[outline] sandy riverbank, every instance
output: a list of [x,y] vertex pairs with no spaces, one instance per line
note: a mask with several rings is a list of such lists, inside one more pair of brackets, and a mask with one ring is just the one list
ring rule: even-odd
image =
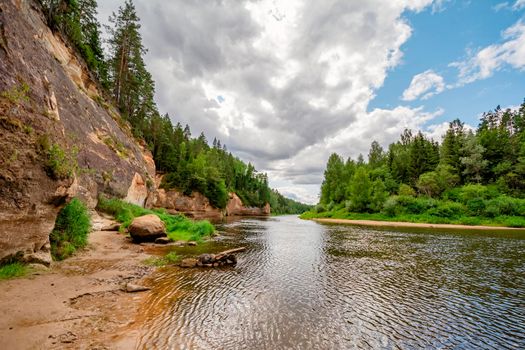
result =
[[121,291],[122,286],[129,282],[147,285],[148,281],[143,279],[154,269],[144,265],[142,261],[151,256],[143,250],[148,248],[133,244],[123,235],[116,232],[96,231],[90,234],[88,248],[71,258],[54,264],[49,270],[34,272],[26,277],[0,282],[0,308],[2,315],[0,319],[0,349],[133,349],[137,335],[133,330],[137,312],[148,292],[128,293]]
[[327,218],[315,218],[311,220],[323,223],[328,223],[343,224],[363,226],[392,227],[422,228],[434,228],[453,229],[476,230],[494,231],[495,230],[519,230],[525,232],[525,228],[516,228],[496,226],[475,226],[452,224],[437,224],[419,223],[401,222],[387,221],[365,220],[336,219]]

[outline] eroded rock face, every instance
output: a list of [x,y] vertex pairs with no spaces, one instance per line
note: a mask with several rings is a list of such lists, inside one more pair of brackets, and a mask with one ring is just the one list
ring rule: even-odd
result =
[[125,198],[127,202],[141,206],[144,206],[149,193],[148,189],[141,175],[135,172],[131,185],[128,190],[128,192]]
[[155,241],[156,238],[162,237],[166,235],[166,229],[164,224],[159,217],[153,214],[149,214],[147,215],[141,216],[134,219],[128,228],[130,235],[134,241]]
[[193,192],[191,196],[187,196],[176,190],[169,190],[159,189],[154,193],[151,205],[155,208],[165,208],[168,212],[173,214],[178,213],[182,213],[190,217],[197,219],[205,218],[212,219],[221,219],[223,216],[223,211],[212,206],[207,198],[198,192]]
[[253,207],[245,207],[240,198],[234,193],[229,193],[229,200],[225,209],[223,210],[213,207],[207,198],[198,192],[193,192],[191,196],[187,196],[175,189],[167,190],[159,188],[162,181],[162,175],[158,175],[155,179],[155,185],[158,189],[148,199],[148,207],[159,208],[165,208],[168,212],[173,214],[178,213],[182,213],[190,217],[197,219],[205,218],[214,220],[221,219],[225,216],[265,216],[270,215],[270,205],[267,203],[263,208]]
[[[0,261],[15,256],[21,258],[39,256],[40,252],[49,255],[45,248],[59,209],[75,196],[81,198],[91,208],[95,207],[100,192],[126,199],[137,204],[144,204],[148,195],[148,183],[153,184],[155,169],[151,154],[135,141],[128,127],[119,125],[119,114],[101,99],[97,84],[82,61],[58,34],[51,32],[44,22],[39,6],[32,0],[2,0],[0,4],[0,31],[3,35],[0,45]],[[51,145],[57,145],[71,161],[75,174],[61,179],[52,176],[46,164],[49,158],[48,150]]]
[[230,198],[226,207],[226,216],[265,216],[270,215],[270,206],[268,202],[263,208],[253,207],[245,207],[241,199],[234,193],[229,193]]

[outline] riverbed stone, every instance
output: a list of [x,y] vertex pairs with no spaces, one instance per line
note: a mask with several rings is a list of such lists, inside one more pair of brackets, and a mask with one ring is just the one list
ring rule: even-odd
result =
[[168,244],[172,241],[167,237],[160,237],[156,239],[155,238],[155,243],[160,244]]
[[121,225],[119,224],[121,223],[114,222],[116,223],[111,223],[104,226],[99,230],[103,231],[119,231]]
[[196,267],[199,262],[198,259],[192,258],[185,258],[187,259],[183,259],[180,264],[180,267],[187,268],[189,268]]
[[201,254],[198,258],[199,261],[204,264],[214,263],[215,261],[215,255],[213,254]]
[[126,292],[131,293],[146,291],[150,290],[151,288],[136,284],[131,283],[127,283],[124,289]]
[[158,216],[152,214],[148,214],[134,219],[128,229],[129,232],[134,241],[153,241],[157,238],[165,236],[165,226]]
[[24,263],[35,264],[39,264],[48,267],[52,264],[52,258],[50,252],[45,252],[42,250],[39,251],[30,253],[31,254],[26,254],[23,259]]
[[189,246],[197,246],[197,242],[193,241],[190,241],[186,244]]

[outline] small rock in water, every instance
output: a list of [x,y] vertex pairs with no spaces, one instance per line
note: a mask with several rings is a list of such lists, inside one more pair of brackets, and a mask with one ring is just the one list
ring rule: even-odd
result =
[[197,242],[193,241],[190,241],[186,244],[189,246],[197,246]]
[[125,291],[129,293],[139,292],[143,291],[147,291],[151,289],[147,287],[135,284],[129,283],[127,283],[125,287]]
[[215,255],[213,254],[201,254],[198,258],[199,261],[204,264],[207,264],[215,262]]
[[183,259],[180,264],[180,267],[187,268],[195,267],[200,262],[196,259],[192,258],[185,258],[187,259]]
[[168,244],[170,243],[170,239],[167,237],[160,237],[156,239],[155,238],[155,243],[160,244]]

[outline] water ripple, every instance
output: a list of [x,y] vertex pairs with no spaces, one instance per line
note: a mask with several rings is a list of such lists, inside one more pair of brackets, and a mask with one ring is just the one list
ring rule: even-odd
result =
[[165,268],[154,277],[154,289],[142,311],[144,318],[139,348],[158,349],[525,349],[525,239],[518,237],[500,237],[477,233],[395,232],[334,225],[322,225],[288,216],[263,220],[247,219],[226,224],[219,229],[233,238],[211,247],[217,251],[238,245],[247,245],[248,251],[239,255],[237,268],[193,269]]

